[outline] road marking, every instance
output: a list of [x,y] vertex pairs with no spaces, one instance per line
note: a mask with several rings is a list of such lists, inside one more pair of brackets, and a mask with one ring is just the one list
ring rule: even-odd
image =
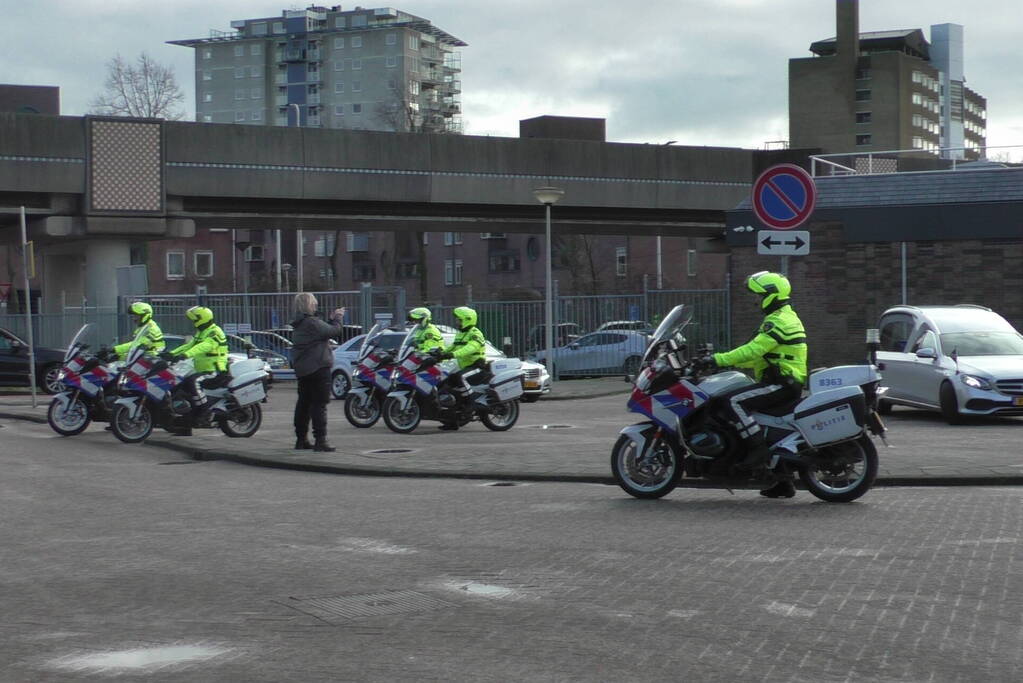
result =
[[212,659],[230,653],[230,649],[221,647],[200,645],[178,645],[165,647],[141,648],[84,655],[62,657],[49,662],[55,668],[72,671],[99,673],[103,672],[155,670]]
[[365,538],[342,538],[338,540],[338,549],[343,551],[392,555],[411,554],[419,552],[412,548],[391,544],[380,540]]
[[815,616],[817,610],[811,609],[801,608],[795,605],[773,601],[763,607],[768,612],[779,616],[792,617],[798,617],[807,618]]

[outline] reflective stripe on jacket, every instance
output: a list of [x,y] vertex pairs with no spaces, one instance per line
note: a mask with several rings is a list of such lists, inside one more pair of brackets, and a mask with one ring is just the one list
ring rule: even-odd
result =
[[714,360],[720,366],[742,367],[752,369],[756,380],[760,381],[768,371],[772,369],[783,377],[792,377],[802,385],[806,385],[807,373],[807,355],[808,349],[805,330],[798,316],[788,303],[767,314],[754,339],[750,342],[725,353],[714,353]]
[[135,339],[144,328],[145,331],[144,335],[138,344],[145,349],[147,353],[158,353],[164,350],[165,346],[164,338],[161,330],[154,319],[150,319],[149,321],[137,327],[134,332],[131,340],[113,347],[113,351],[118,355],[119,359],[124,360]]
[[446,350],[451,352],[454,358],[458,363],[460,370],[468,367],[485,357],[485,338],[482,332],[474,326],[466,330],[460,331],[455,337],[452,343]]
[[175,354],[182,354],[193,360],[195,372],[225,372],[228,367],[228,348],[226,336],[219,326],[212,322],[200,329],[190,342],[183,344],[171,352]]

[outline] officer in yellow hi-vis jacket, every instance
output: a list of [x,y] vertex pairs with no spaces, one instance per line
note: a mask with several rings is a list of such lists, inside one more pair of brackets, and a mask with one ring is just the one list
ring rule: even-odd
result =
[[[475,369],[479,371],[472,380],[474,384],[489,378],[489,370],[485,358],[486,339],[483,333],[477,326],[478,317],[476,311],[466,306],[461,306],[454,309],[452,313],[457,323],[458,331],[452,343],[440,353],[440,358],[454,358],[458,364],[458,370],[447,377],[445,383],[458,393],[461,399],[465,400],[465,393],[463,376],[468,370]],[[439,426],[443,430],[458,430],[458,424],[448,421]]]
[[130,341],[114,346],[113,350],[120,360],[124,360],[135,339],[142,333],[139,345],[146,349],[147,353],[156,354],[164,350],[165,343],[162,331],[153,318],[153,311],[150,304],[140,301],[136,301],[130,305],[129,312],[135,320],[136,326]]
[[[206,398],[201,383],[226,372],[228,368],[228,347],[226,335],[219,326],[215,324],[213,312],[208,307],[194,306],[186,310],[186,316],[194,325],[196,332],[192,339],[179,346],[169,353],[176,359],[192,358],[195,372],[185,380],[183,390],[188,394],[192,404],[192,417],[197,416],[205,408]],[[176,432],[181,435],[191,435],[191,427]]]
[[[742,465],[753,468],[766,464],[770,456],[761,428],[751,416],[751,412],[798,398],[807,380],[807,342],[804,326],[790,304],[791,285],[785,275],[761,270],[747,278],[747,288],[759,297],[765,317],[756,334],[751,341],[730,351],[713,355],[714,364],[724,367],[732,366],[751,369],[757,383],[724,395],[727,416],[744,440],[748,454]],[[769,497],[791,497],[796,492],[791,481],[785,481],[760,493]]]
[[410,310],[407,317],[407,322],[417,326],[413,339],[416,349],[420,352],[425,353],[437,348],[443,348],[444,344],[442,335],[436,325],[432,324],[432,316],[430,310],[424,307],[417,307]]

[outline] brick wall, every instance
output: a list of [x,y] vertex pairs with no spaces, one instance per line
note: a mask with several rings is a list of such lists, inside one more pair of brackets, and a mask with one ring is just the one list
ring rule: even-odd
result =
[[[840,223],[818,223],[811,225],[811,255],[790,258],[789,277],[793,287],[792,303],[808,331],[810,368],[863,361],[865,330],[876,325],[884,309],[901,303],[901,243],[845,243]],[[1019,240],[907,241],[907,303],[911,305],[944,305],[964,303],[982,304],[1001,314],[1019,329],[1023,328],[1023,239]],[[759,270],[779,270],[780,258],[757,255],[754,246],[733,249],[732,264],[732,337],[737,345],[748,339],[761,319],[755,297],[745,290],[745,277]]]

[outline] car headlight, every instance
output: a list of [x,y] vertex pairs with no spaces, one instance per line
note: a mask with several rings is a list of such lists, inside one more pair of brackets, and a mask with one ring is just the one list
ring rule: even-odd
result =
[[961,381],[967,386],[981,390],[989,390],[993,389],[992,382],[989,380],[981,377],[965,374],[960,375]]

